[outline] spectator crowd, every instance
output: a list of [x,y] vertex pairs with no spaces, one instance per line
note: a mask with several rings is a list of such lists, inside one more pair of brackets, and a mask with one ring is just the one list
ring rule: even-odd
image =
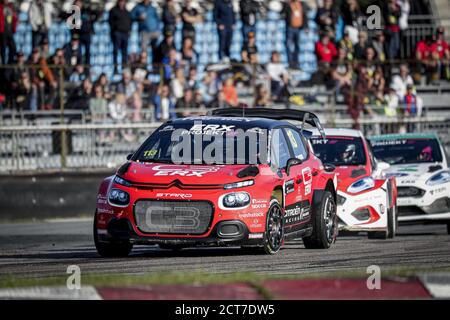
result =
[[[166,0],[159,12],[151,0],[142,0],[130,12],[127,8],[127,0],[118,0],[108,15],[114,63],[114,73],[120,76],[120,81],[112,81],[104,73],[93,79],[89,71],[94,25],[104,13],[92,9],[81,0],[75,0],[73,4],[81,8],[81,20],[71,32],[71,40],[65,45],[51,53],[49,47],[49,29],[53,22],[53,7],[47,0],[31,0],[28,16],[32,31],[32,52],[28,58],[17,48],[13,37],[19,23],[17,9],[7,0],[0,0],[0,36],[1,74],[0,107],[34,111],[58,108],[60,101],[65,100],[65,108],[89,111],[93,122],[107,122],[142,121],[142,110],[152,109],[157,121],[194,113],[199,109],[238,106],[240,102],[236,73],[249,75],[248,85],[254,86],[254,103],[250,106],[268,106],[272,103],[287,103],[292,97],[292,87],[308,84],[292,82],[290,71],[299,69],[300,32],[308,32],[308,4],[299,0],[286,0],[281,11],[285,24],[285,50],[288,64],[282,64],[281,52],[273,51],[267,64],[261,66],[258,55],[256,23],[262,18],[259,1],[241,0],[239,14],[235,10],[231,0],[214,0],[213,15],[217,27],[219,63],[215,66],[208,66],[200,78],[198,71],[199,56],[195,49],[196,25],[204,21],[204,16],[192,0],[183,1],[180,10],[174,0]],[[427,83],[450,78],[450,50],[442,28],[438,29],[435,35],[418,42],[413,59],[414,63],[398,64],[402,39],[407,28],[411,0],[389,0],[383,9],[383,29],[368,33],[365,27],[365,15],[357,0],[319,0],[314,20],[318,27],[319,39],[314,45],[319,69],[308,83],[323,84],[334,93],[338,102],[345,103],[352,118],[357,120],[361,113],[371,114],[375,112],[370,106],[384,107],[383,113],[389,116],[415,116],[421,113],[421,100],[414,88],[423,74]],[[232,61],[230,50],[238,17],[242,23],[242,46],[241,61]],[[129,52],[128,44],[133,22],[138,25],[140,53]],[[178,23],[182,23],[181,45],[178,49],[174,41]],[[160,74],[161,81],[153,82],[151,74]]]

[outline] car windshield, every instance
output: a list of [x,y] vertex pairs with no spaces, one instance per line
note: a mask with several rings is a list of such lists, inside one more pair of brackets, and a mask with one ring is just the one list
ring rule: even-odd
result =
[[407,138],[401,139],[372,140],[371,143],[375,157],[379,160],[392,164],[426,163],[427,162],[438,162],[442,161],[442,156],[437,139],[431,138]]
[[320,137],[312,137],[311,140],[315,155],[321,159],[322,163],[329,163],[338,166],[349,166],[366,165],[366,157],[361,137],[338,137],[328,136],[325,140]]
[[169,124],[162,126],[149,137],[140,148],[133,158],[136,161],[143,162],[197,164],[255,164],[266,163],[267,153],[267,133],[265,129],[249,126],[248,123],[244,124],[216,124],[187,121],[185,123]]

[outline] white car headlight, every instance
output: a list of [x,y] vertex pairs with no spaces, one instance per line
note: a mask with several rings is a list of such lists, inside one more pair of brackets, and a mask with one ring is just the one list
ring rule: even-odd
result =
[[250,201],[250,195],[246,192],[237,192],[233,193],[227,194],[223,197],[222,202],[224,207],[227,208],[239,208],[244,207],[249,205]]
[[365,178],[358,180],[348,187],[347,192],[352,193],[357,193],[373,188],[375,184],[375,180],[373,178],[369,177],[365,177]]
[[433,176],[426,181],[426,184],[430,186],[432,186],[448,182],[450,182],[450,171],[443,171]]
[[239,182],[226,184],[224,185],[224,189],[229,190],[227,189],[232,189],[244,187],[250,186],[254,184],[254,180],[244,180],[246,181],[241,181]]
[[130,196],[127,192],[120,189],[116,189],[114,188],[110,190],[108,197],[109,203],[116,206],[125,207],[130,203]]

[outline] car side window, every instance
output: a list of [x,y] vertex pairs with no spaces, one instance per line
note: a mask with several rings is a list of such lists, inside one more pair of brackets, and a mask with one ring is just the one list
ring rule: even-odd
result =
[[308,156],[308,152],[303,140],[299,132],[294,130],[290,128],[285,128],[285,131],[294,153],[294,156],[298,159],[302,160],[306,160]]
[[281,129],[272,129],[271,150],[271,165],[277,169],[280,168],[286,168],[287,162],[291,157],[289,147],[284,135]]
[[368,142],[367,138],[366,141],[365,140],[367,146],[369,155],[369,159],[371,164],[372,169],[375,170],[377,166],[377,164],[373,154],[372,147],[369,140]]

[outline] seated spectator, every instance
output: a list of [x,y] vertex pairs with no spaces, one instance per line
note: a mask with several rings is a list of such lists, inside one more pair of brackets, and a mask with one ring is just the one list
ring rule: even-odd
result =
[[130,98],[133,95],[137,88],[136,83],[132,78],[131,71],[128,69],[124,69],[122,74],[122,78],[121,82],[119,82],[117,86],[116,91],[125,95],[126,100]]
[[198,90],[199,88],[197,68],[196,66],[191,66],[189,69],[188,74],[188,78],[187,76],[185,87],[194,90]]
[[392,78],[391,85],[390,85],[395,91],[399,99],[399,101],[403,101],[407,90],[407,86],[409,85],[413,85],[414,83],[412,78],[409,73],[409,69],[407,65],[405,64],[401,64],[399,74],[393,76]]
[[397,112],[399,105],[399,100],[397,95],[394,89],[393,88],[389,88],[388,92],[384,97],[385,108],[384,109],[385,115],[389,117],[393,117],[397,116]]
[[270,87],[272,96],[278,96],[284,84],[283,79],[288,77],[288,73],[286,67],[281,62],[279,52],[273,51],[271,55],[271,61],[267,64],[266,69],[268,74],[270,78]]
[[111,90],[108,79],[107,75],[104,73],[102,73],[98,78],[95,84],[101,86],[103,93],[104,97],[108,100],[112,99],[113,96]]
[[[177,100],[175,108],[178,110],[189,109],[194,109],[198,108],[198,106],[194,98],[194,92],[193,90],[188,88],[189,89],[186,89],[183,97]],[[192,113],[191,110],[184,110],[186,111],[181,111],[180,114],[183,117],[185,117]]]
[[438,80],[443,75],[445,79],[450,80],[450,48],[449,44],[445,40],[444,28],[440,27],[437,31],[436,41],[432,43],[430,50],[432,56],[434,60],[438,62],[438,74],[433,78],[438,78],[432,80]]
[[91,116],[91,121],[94,123],[105,123],[107,119],[108,111],[108,103],[104,96],[102,87],[99,83],[94,86],[94,96],[90,99],[89,104],[89,108]]
[[63,48],[64,52],[65,60],[68,65],[74,67],[83,63],[81,46],[80,45],[79,38],[79,34],[73,34],[70,43],[66,44]]
[[371,46],[373,47],[376,52],[377,61],[380,63],[385,63],[386,61],[387,46],[385,41],[385,37],[384,33],[380,31],[376,33],[376,37],[372,40]]
[[211,70],[210,70],[206,72],[206,73],[203,80],[199,85],[199,90],[198,90],[202,95],[202,100],[207,104],[213,101],[217,96],[221,90],[221,86],[222,86],[221,82],[216,72]]
[[415,52],[415,56],[417,63],[415,67],[414,79],[418,82],[422,79],[422,74],[425,74],[427,83],[431,83],[433,79],[437,79],[438,67],[439,59],[434,59],[438,56],[433,57],[431,48],[433,43],[433,36],[427,36],[426,38],[418,42],[416,46]]
[[92,83],[89,78],[83,80],[81,85],[72,91],[72,94],[68,98],[66,105],[66,109],[83,110],[89,110],[90,99],[92,95],[93,87]]
[[250,59],[251,55],[257,56],[257,52],[258,52],[256,44],[255,34],[251,31],[248,35],[248,41],[243,44],[241,56],[243,64],[244,63],[250,63]]
[[176,119],[175,108],[175,104],[171,95],[170,89],[168,84],[163,84],[159,89],[154,99],[155,111],[155,117],[157,121],[166,121],[170,119]]
[[181,51],[182,56],[182,60],[184,64],[189,66],[192,65],[196,65],[198,62],[198,55],[193,46],[193,41],[191,37],[187,37],[183,40],[182,53]]
[[265,107],[269,106],[270,100],[270,98],[267,89],[264,84],[258,84],[255,89],[254,107]]
[[339,98],[342,93],[346,98],[352,86],[353,72],[352,65],[347,59],[348,54],[344,48],[339,48],[338,52],[338,56],[331,65],[331,78],[333,87],[335,90],[335,94],[337,98]]
[[353,43],[350,38],[348,29],[346,29],[345,28],[343,37],[339,42],[338,47],[343,49],[346,51],[347,55],[346,59],[349,61],[353,61],[354,57],[354,48]]
[[367,32],[363,31],[360,31],[358,35],[358,42],[354,47],[355,59],[358,60],[364,60],[365,58],[365,54],[368,47],[369,47],[368,36]]
[[165,31],[164,36],[165,34],[165,37],[163,41],[159,44],[155,52],[155,54],[153,58],[153,63],[155,64],[159,64],[163,63],[164,59],[168,59],[169,58],[169,54],[171,50],[176,50],[174,40],[173,32],[171,31]]
[[77,65],[74,70],[72,74],[70,75],[69,80],[70,83],[77,86],[81,84],[81,83],[86,77],[85,71],[83,65]]
[[29,73],[24,70],[21,74],[17,87],[15,91],[15,103],[17,110],[21,111],[22,110],[33,110],[32,105],[33,91],[32,84],[30,78]]
[[381,66],[377,66],[375,71],[373,75],[373,77],[371,77],[371,82],[369,88],[370,92],[376,100],[377,104],[383,101],[384,99],[385,84],[386,82],[383,72],[383,70]]
[[225,80],[222,90],[222,91],[224,95],[224,99],[227,104],[233,107],[237,107],[238,105],[238,96],[236,88],[232,77],[230,77]]
[[331,40],[330,41],[330,36],[326,33],[324,33],[316,44],[316,56],[317,54],[318,63],[322,65],[322,66],[330,64],[336,56],[337,54],[337,50],[335,46]]
[[366,68],[366,71],[369,77],[369,78],[373,78],[374,75],[377,68],[376,55],[376,53],[373,47],[370,46],[366,48],[365,55],[365,59],[364,63]]
[[175,72],[175,78],[171,80],[170,86],[171,84],[171,90],[175,99],[177,99],[177,100],[182,98],[184,94],[184,89],[186,85],[186,80],[184,74],[184,70],[181,68],[177,68]]
[[127,111],[126,98],[124,94],[119,92],[116,92],[114,100],[110,101],[108,105],[109,115],[113,122],[114,123],[123,123],[126,119],[127,115]]

